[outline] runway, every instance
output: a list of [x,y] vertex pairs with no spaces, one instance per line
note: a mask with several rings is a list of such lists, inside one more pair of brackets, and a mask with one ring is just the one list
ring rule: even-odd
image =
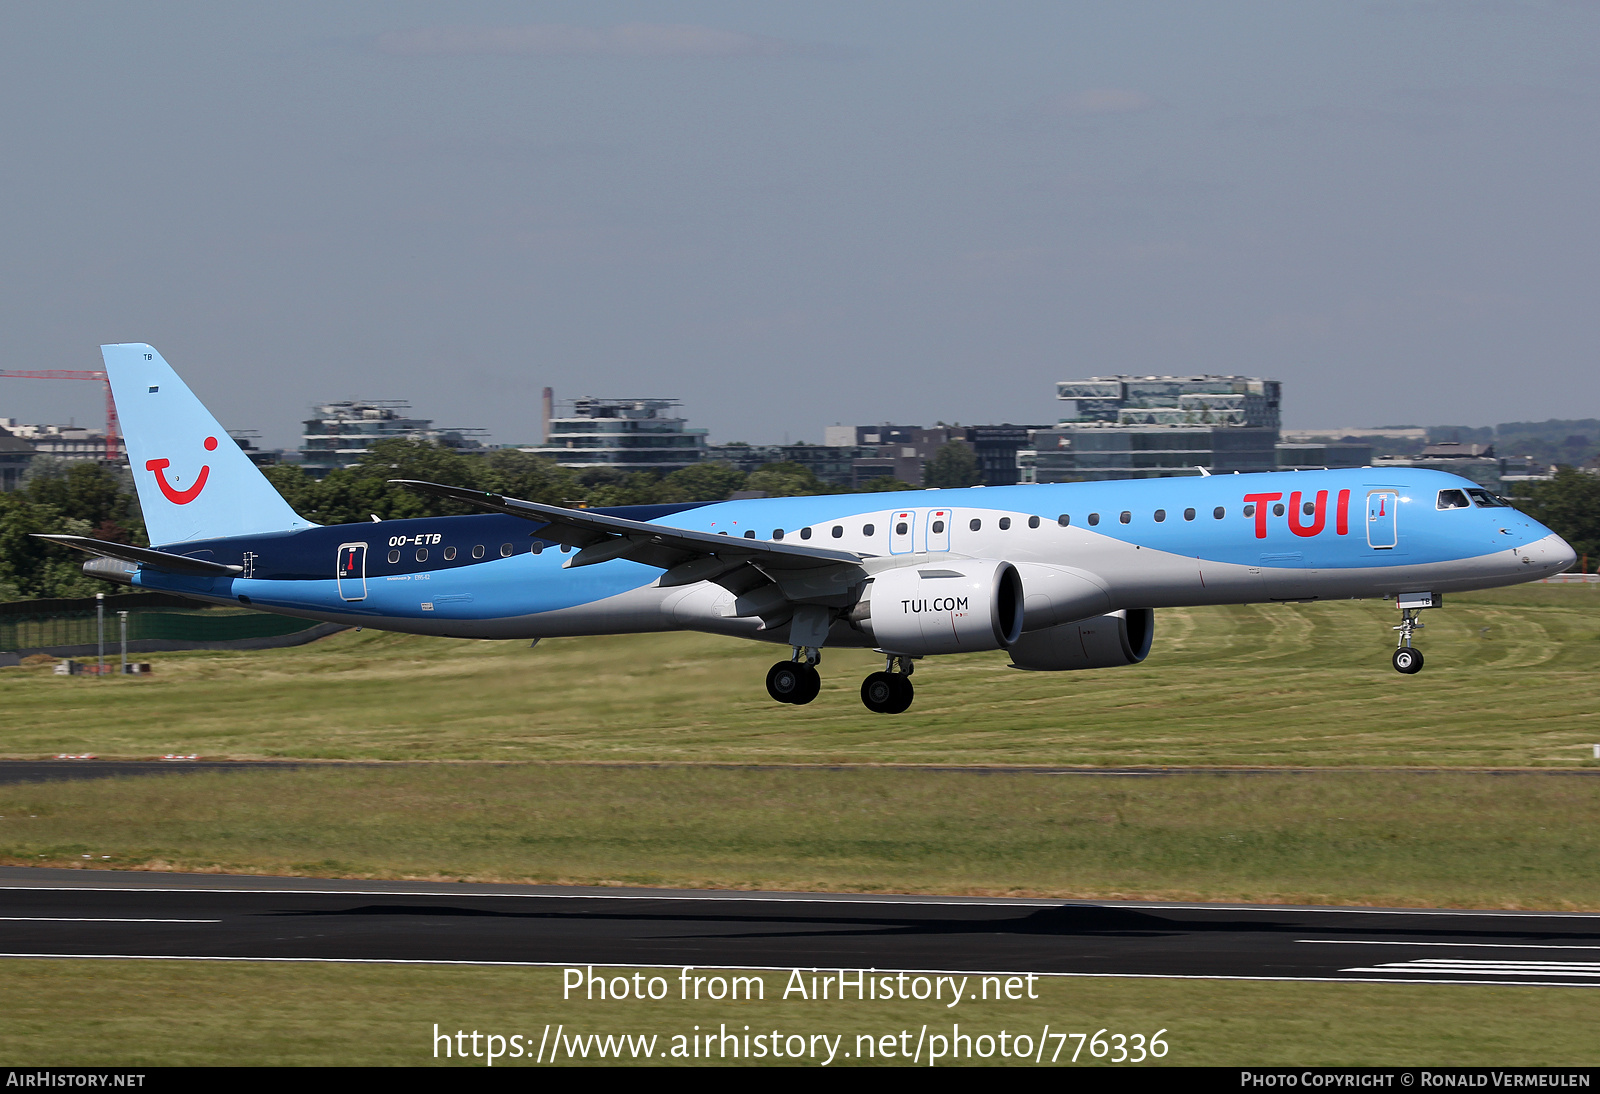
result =
[[879,969],[897,971],[1565,986],[1600,986],[1600,914],[1173,904],[947,897],[905,897],[324,880],[0,867],[0,957],[105,958],[693,967]]

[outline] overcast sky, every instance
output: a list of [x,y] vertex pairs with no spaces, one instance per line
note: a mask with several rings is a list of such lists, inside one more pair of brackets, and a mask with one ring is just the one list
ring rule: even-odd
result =
[[[1053,381],[1092,374],[1230,372],[1283,379],[1286,426],[1476,423],[1600,415],[1600,9],[1595,3],[872,3],[520,3],[26,4],[0,7],[0,368],[98,368],[101,341],[153,342],[225,423],[292,447],[309,403],[354,397],[403,399],[442,425],[488,427],[498,443],[537,437],[539,393],[674,396],[715,441],[817,440],[831,422],[1053,422]],[[92,384],[0,379],[0,417],[100,422],[103,402]]]

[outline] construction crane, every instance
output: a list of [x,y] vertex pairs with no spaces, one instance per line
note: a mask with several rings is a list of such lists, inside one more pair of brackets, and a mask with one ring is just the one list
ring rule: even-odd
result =
[[88,380],[98,381],[105,385],[106,408],[105,457],[110,463],[120,460],[119,444],[119,425],[111,387],[106,373],[101,370],[18,370],[0,369],[0,378],[18,378]]

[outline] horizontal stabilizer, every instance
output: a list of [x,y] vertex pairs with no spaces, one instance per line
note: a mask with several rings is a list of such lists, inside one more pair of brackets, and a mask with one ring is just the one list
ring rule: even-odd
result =
[[243,572],[241,566],[223,564],[149,548],[143,548],[74,535],[36,533],[34,537],[51,541],[95,555],[139,564],[171,573],[200,576],[234,576]]

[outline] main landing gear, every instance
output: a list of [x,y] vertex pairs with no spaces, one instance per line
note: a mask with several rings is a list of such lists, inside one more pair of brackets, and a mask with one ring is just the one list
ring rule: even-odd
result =
[[[813,647],[795,647],[792,659],[772,665],[767,675],[766,683],[769,694],[775,701],[795,705],[806,705],[816,698],[820,689],[820,674],[815,666],[820,662],[820,650]],[[912,658],[887,654],[886,671],[871,673],[862,683],[861,696],[864,705],[874,713],[897,714],[909,709],[914,697],[914,690],[909,677],[913,670]]]
[[1403,674],[1414,674],[1420,672],[1424,665],[1424,654],[1412,645],[1414,631],[1426,625],[1418,619],[1419,611],[1441,605],[1442,598],[1430,593],[1410,593],[1397,596],[1402,622],[1393,629],[1399,633],[1397,648],[1392,656],[1392,663],[1395,670]]
[[888,654],[885,671],[872,673],[864,681],[861,688],[862,703],[870,710],[876,713],[897,714],[909,709],[914,697],[914,689],[909,677],[913,670],[913,661],[909,658]]
[[820,662],[820,650],[810,647],[796,647],[791,660],[774,664],[767,673],[766,685],[770,696],[778,702],[804,706],[816,698],[820,690],[820,675],[815,666]]

